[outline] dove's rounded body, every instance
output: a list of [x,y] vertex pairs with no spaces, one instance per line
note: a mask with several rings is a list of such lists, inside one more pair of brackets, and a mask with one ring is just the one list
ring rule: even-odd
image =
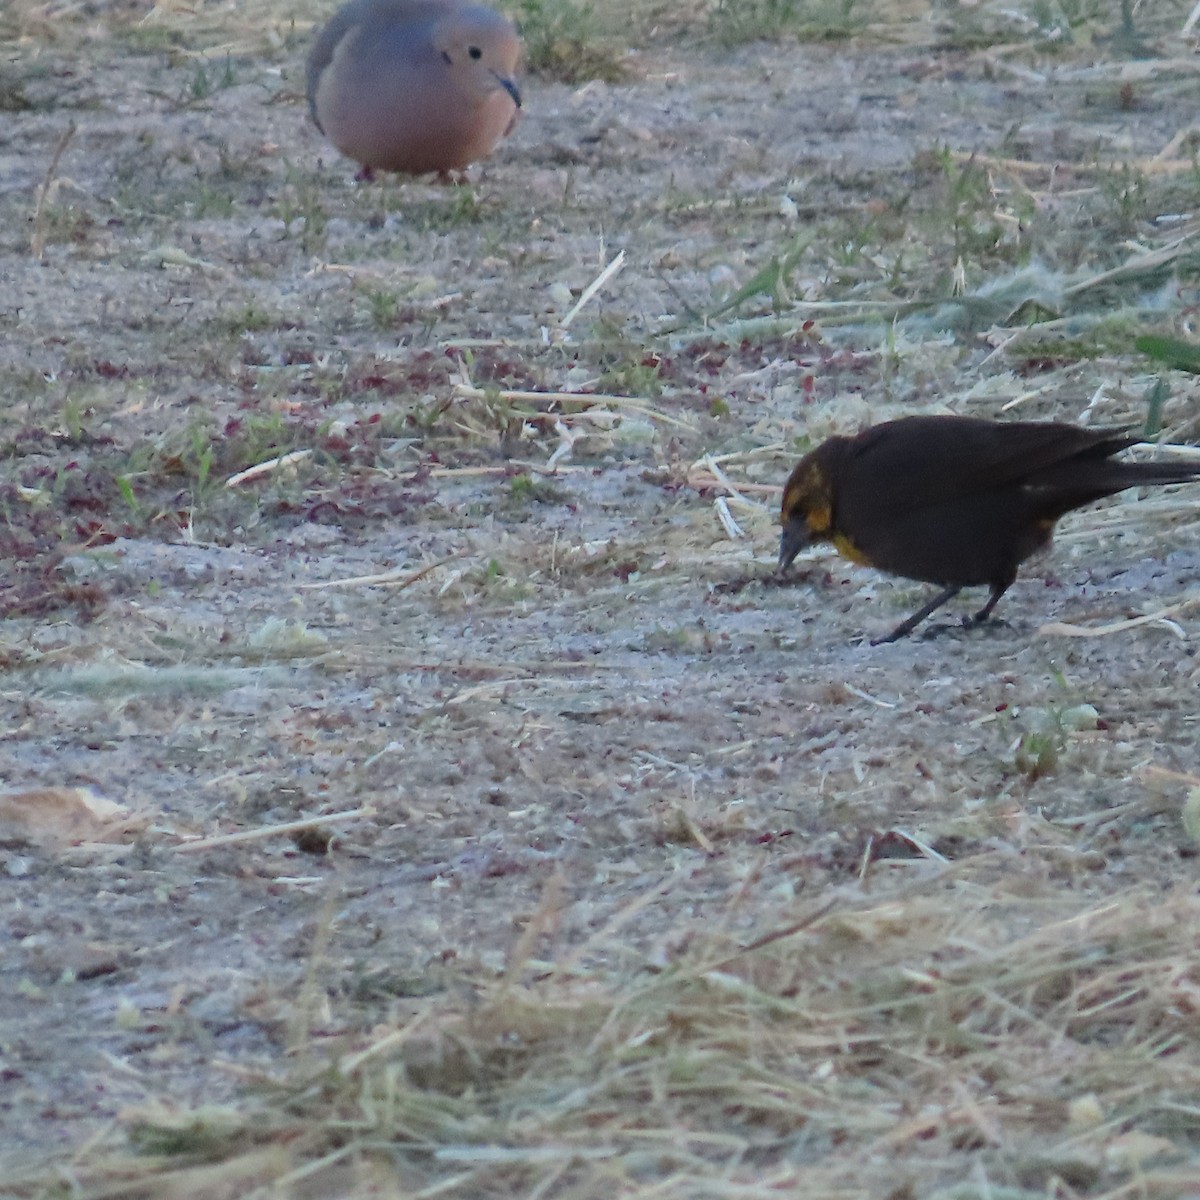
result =
[[367,168],[417,174],[460,170],[489,153],[515,122],[521,98],[514,79],[521,48],[515,28],[505,17],[487,7],[444,0],[350,0],[321,31],[309,55],[307,73],[308,98],[314,122],[338,149]]

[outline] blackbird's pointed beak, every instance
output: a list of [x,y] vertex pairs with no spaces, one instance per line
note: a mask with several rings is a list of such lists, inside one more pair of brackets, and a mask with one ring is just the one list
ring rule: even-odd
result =
[[813,543],[807,524],[801,521],[792,521],[784,526],[780,540],[778,567],[780,573],[785,572],[796,556],[803,550]]

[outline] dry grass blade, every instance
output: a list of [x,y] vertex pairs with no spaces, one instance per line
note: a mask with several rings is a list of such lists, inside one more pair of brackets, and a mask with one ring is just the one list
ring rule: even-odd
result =
[[34,259],[40,262],[44,255],[47,236],[47,218],[48,204],[63,154],[76,133],[76,124],[72,121],[61,136],[52,155],[50,163],[38,192],[34,215],[34,230],[30,244],[31,253]]
[[691,423],[665,414],[646,402],[634,397],[595,393],[539,392],[516,390],[502,390],[492,393],[465,383],[455,383],[454,394],[467,398],[484,400],[493,395],[504,401],[550,407],[565,404],[579,405],[585,408],[599,406],[610,408],[617,412],[626,411],[668,425],[690,431],[694,430]]
[[1194,786],[1200,786],[1200,775],[1196,775],[1172,770],[1155,765],[1151,765],[1146,770],[1147,776],[1151,778],[1157,778],[1184,783]]
[[764,484],[749,482],[739,482],[733,485],[723,473],[718,474],[694,467],[689,469],[687,480],[689,486],[698,491],[727,489],[746,506],[763,512],[772,507],[748,499],[745,493],[757,493],[765,495],[779,495],[782,487],[777,484]]
[[581,311],[602,288],[624,267],[626,259],[625,251],[621,250],[584,290],[576,303],[560,322],[560,329],[565,331],[571,324]]
[[313,452],[310,448],[287,453],[256,464],[229,477],[224,484],[226,488],[233,489],[243,484],[289,468],[311,457]]
[[1065,287],[1064,294],[1067,298],[1112,282],[1130,282],[1146,277],[1195,250],[1195,236],[1190,234],[1176,239],[1165,245],[1151,250],[1137,249],[1120,265],[1098,273]]
[[426,1024],[430,1016],[430,1009],[424,1009],[401,1028],[390,1031],[361,1050],[345,1057],[338,1063],[338,1069],[343,1078],[353,1076],[372,1060],[396,1052]]
[[1137,617],[1093,627],[1086,627],[1060,622],[1048,623],[1040,627],[1038,633],[1043,636],[1060,636],[1080,638],[1087,637],[1104,637],[1126,632],[1148,624],[1165,621],[1182,612],[1188,611],[1200,605],[1200,597],[1189,599],[1154,612]]
[[303,590],[320,590],[334,588],[352,588],[370,586],[387,586],[402,590],[419,581],[438,569],[465,556],[468,551],[462,551],[434,561],[414,571],[398,570],[342,579],[327,580],[298,585]]
[[266,825],[230,834],[218,835],[190,842],[183,842],[175,848],[178,853],[194,853],[227,846],[261,841],[280,836],[285,836],[315,828],[366,818],[374,815],[374,809],[369,806],[363,806],[358,808],[271,825]]
[[722,527],[729,538],[734,540],[744,538],[746,533],[738,524],[730,511],[728,503],[725,497],[717,497],[714,503],[715,510]]

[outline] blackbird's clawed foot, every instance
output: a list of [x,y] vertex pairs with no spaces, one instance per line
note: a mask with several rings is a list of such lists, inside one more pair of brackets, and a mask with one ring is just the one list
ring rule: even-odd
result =
[[[959,634],[971,631],[979,631],[978,636],[1010,632],[1013,627],[1008,621],[1002,618],[988,617],[980,620],[977,614],[969,614],[963,616],[959,622],[942,622],[931,624],[913,635],[915,639],[921,642],[930,642],[949,635]],[[883,637],[870,640],[869,645],[874,646],[888,644],[901,639],[904,635],[896,635],[895,631]]]
[[964,629],[983,629],[1000,632],[1012,630],[1013,626],[1006,618],[994,616],[990,613],[981,611],[963,618],[962,625]]

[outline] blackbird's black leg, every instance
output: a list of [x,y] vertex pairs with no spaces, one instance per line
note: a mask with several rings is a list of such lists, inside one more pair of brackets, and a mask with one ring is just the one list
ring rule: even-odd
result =
[[[890,633],[884,637],[872,640],[871,645],[891,643],[908,635],[924,620],[934,612],[956,596],[962,589],[961,584],[947,588],[927,604],[899,625]],[[986,615],[1000,596],[996,595],[990,600],[982,615]]]
[[999,600],[1011,585],[1014,580],[1011,578],[1005,581],[991,584],[991,592],[987,602],[972,618],[973,623],[980,623],[988,619]]

